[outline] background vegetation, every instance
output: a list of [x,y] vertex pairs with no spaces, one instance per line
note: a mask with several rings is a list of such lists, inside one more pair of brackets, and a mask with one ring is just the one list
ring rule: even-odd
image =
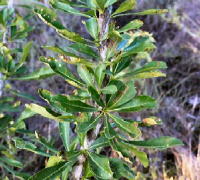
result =
[[[200,80],[200,62],[199,58],[200,38],[199,39],[200,29],[199,13],[200,7],[198,1],[192,0],[188,1],[184,0],[148,0],[150,1],[141,0],[138,4],[138,9],[161,8],[168,8],[170,12],[166,15],[158,16],[145,16],[141,18],[145,23],[143,29],[152,33],[156,40],[158,49],[152,55],[152,59],[161,60],[166,62],[168,66],[167,72],[167,78],[162,78],[154,80],[147,80],[138,85],[138,88],[159,99],[160,108],[151,113],[157,116],[162,120],[163,124],[153,128],[143,128],[145,138],[163,135],[176,137],[180,139],[184,142],[185,146],[175,148],[162,152],[148,152],[150,155],[151,164],[150,168],[144,168],[138,163],[137,168],[140,172],[137,179],[187,179],[196,180],[200,179],[200,135],[200,115],[199,111],[200,99],[200,92],[199,88]],[[23,4],[27,5],[25,1],[14,1],[14,7],[17,11],[26,21],[28,27],[32,27],[25,36],[26,38],[21,37],[13,43],[7,42],[10,48],[22,48],[28,41],[32,41],[33,43],[27,63],[26,74],[31,73],[42,66],[39,60],[39,56],[51,55],[49,51],[45,51],[41,46],[46,45],[57,45],[65,47],[67,42],[61,38],[49,27],[45,25],[36,17],[32,15],[28,6],[23,7],[19,7],[18,4]],[[52,91],[56,93],[69,93],[73,91],[61,78],[56,76],[44,80],[36,81],[29,81],[28,77],[26,81],[8,80],[3,82],[3,86],[1,89],[2,97],[12,97],[15,104],[13,112],[10,113],[13,118],[19,117],[18,110],[22,110],[25,103],[29,103],[33,101],[43,103],[37,94],[37,88],[44,88]],[[58,124],[54,122],[38,116],[36,118],[29,118],[26,122],[26,127],[30,130],[35,131],[49,139],[54,139],[59,149],[61,142],[57,133]],[[12,147],[10,147],[13,151],[10,156],[15,154],[19,159],[26,159],[26,167],[23,172],[31,173],[36,172],[45,166],[45,159],[32,153],[21,151],[17,151]],[[80,18],[65,14],[65,17],[61,12],[60,17],[63,23],[72,30],[74,30],[85,36],[85,30],[80,22]],[[120,16],[117,20],[120,27],[128,23],[133,17],[124,18]],[[2,135],[1,140],[2,145],[11,140],[13,133],[6,137]],[[144,113],[130,114],[129,116],[139,119],[144,117]],[[2,178],[9,175],[1,167]],[[48,5],[47,1],[39,2]],[[16,132],[18,136],[21,136],[20,132]],[[28,93],[30,95],[19,93],[18,92]],[[3,107],[0,100],[0,109]],[[8,106],[9,111],[12,108]],[[21,106],[18,105],[20,100]]]

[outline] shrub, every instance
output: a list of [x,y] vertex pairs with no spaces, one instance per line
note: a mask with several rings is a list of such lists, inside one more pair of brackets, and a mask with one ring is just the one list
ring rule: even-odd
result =
[[[90,178],[101,179],[118,179],[123,178],[134,179],[135,173],[132,168],[135,156],[146,168],[149,164],[146,153],[138,149],[141,148],[165,149],[183,144],[182,142],[172,137],[162,137],[146,140],[142,140],[142,135],[140,127],[155,125],[159,123],[155,117],[147,117],[142,122],[122,117],[122,113],[135,112],[156,107],[156,100],[146,95],[141,95],[137,90],[135,86],[135,81],[156,77],[162,77],[166,75],[159,69],[165,69],[166,65],[164,62],[150,61],[150,52],[155,49],[154,40],[150,33],[138,29],[143,25],[142,21],[136,19],[121,28],[116,27],[115,22],[116,17],[132,15],[147,15],[164,13],[167,10],[159,10],[151,9],[140,12],[126,13],[136,7],[136,0],[125,0],[115,10],[113,7],[117,0],[80,0],[78,4],[70,1],[64,1],[50,0],[51,8],[37,6],[34,11],[44,22],[56,30],[59,35],[73,43],[64,49],[60,47],[45,46],[45,48],[56,53],[57,57],[41,57],[40,60],[46,64],[55,73],[65,78],[66,82],[74,87],[74,93],[69,95],[56,94],[44,89],[39,89],[39,94],[44,100],[48,102],[49,106],[45,107],[37,104],[30,104],[26,105],[26,109],[22,114],[20,118],[28,117],[38,114],[58,122],[60,135],[65,149],[61,151],[54,148],[52,144],[36,133],[34,141],[43,145],[42,150],[30,142],[17,137],[13,139],[15,143],[16,147],[34,152],[49,158],[45,168],[28,179],[35,180],[39,180],[50,179],[58,177],[62,179],[86,179]],[[86,39],[77,33],[69,31],[61,22],[54,9],[75,15],[82,16],[85,18],[84,24],[86,29],[90,35],[92,39]],[[70,65],[77,68],[76,74],[70,70]],[[138,65],[138,60],[148,59]],[[71,126],[75,127],[71,131]],[[78,9],[84,9],[80,12]]]

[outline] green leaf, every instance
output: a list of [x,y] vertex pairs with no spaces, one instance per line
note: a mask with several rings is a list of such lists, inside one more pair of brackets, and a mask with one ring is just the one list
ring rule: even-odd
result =
[[14,141],[15,145],[17,148],[33,152],[33,153],[38,154],[42,156],[49,157],[52,155],[50,154],[49,154],[37,148],[35,145],[28,141],[25,141],[19,138],[16,137],[12,139]]
[[86,0],[87,4],[88,7],[92,9],[96,9],[97,8],[97,4],[96,0]]
[[165,62],[159,61],[154,61],[147,63],[142,67],[132,71],[128,72],[124,75],[121,77],[130,77],[136,79],[143,79],[155,77],[163,77],[167,76],[163,73],[159,71],[155,71],[155,70],[162,69],[166,69],[167,67]]
[[31,101],[37,101],[37,98],[28,93],[22,92],[15,90],[10,90],[11,93],[16,96],[27,99]]
[[160,14],[164,14],[168,12],[168,10],[166,9],[150,9],[140,12],[132,13],[135,15],[151,15]]
[[53,8],[61,10],[67,13],[73,14],[79,16],[90,17],[90,16],[79,11],[74,8],[67,3],[62,2],[60,1],[54,0],[50,0],[50,4],[51,4]]
[[71,167],[72,167],[74,163],[72,162],[68,162],[64,161],[66,162],[61,162],[54,166],[49,167],[44,169],[40,171],[31,177],[27,179],[30,180],[46,180],[53,179],[60,175],[61,175],[61,174],[66,168]]
[[131,179],[133,180],[135,178],[135,174],[132,170],[126,163],[119,159],[115,158],[111,158],[109,159],[111,167],[111,168],[114,173],[114,178],[118,179],[122,178],[126,178],[131,180]]
[[78,132],[80,133],[84,133],[85,134],[90,130],[96,127],[97,124],[100,120],[102,116],[102,114],[98,115],[96,118],[92,117],[91,117],[89,121],[84,122],[80,123],[78,123]]
[[17,119],[17,121],[16,119],[17,123],[29,118],[35,116],[33,115],[38,114],[34,112],[27,108],[24,109],[24,110]]
[[112,17],[127,16],[131,16],[135,15],[136,16],[151,15],[164,14],[168,12],[168,9],[150,9],[140,12],[127,13],[117,14]]
[[59,129],[60,135],[66,151],[70,151],[69,146],[70,148],[70,123],[68,122],[63,122],[59,123]]
[[143,22],[140,20],[134,20],[130,22],[126,25],[118,30],[118,32],[123,33],[121,32],[125,32],[131,30],[138,29],[143,26]]
[[116,133],[111,126],[111,124],[110,124],[108,116],[106,116],[106,118],[104,122],[105,126],[104,124],[105,128],[105,137],[108,139],[112,139],[116,137],[114,136],[118,135]]
[[136,75],[140,73],[150,72],[161,69],[166,69],[167,67],[166,63],[161,61],[153,61],[148,63],[147,63],[142,67],[135,70],[131,72],[129,72],[128,71],[127,76],[129,76],[132,75],[130,76]]
[[109,138],[108,140],[105,136],[101,136],[95,140],[91,145],[89,148],[91,150],[95,150],[95,149],[104,147],[109,146]]
[[109,6],[110,6],[118,1],[119,0],[107,0],[104,5],[105,9],[106,8]]
[[57,20],[57,16],[56,16],[55,12],[48,8],[44,7],[39,7],[35,9],[35,13],[47,24],[55,29],[59,35],[60,35],[64,38],[70,41],[84,43],[86,42],[79,34],[72,32],[67,29]]
[[34,72],[27,75],[22,75],[24,76],[16,78],[12,78],[10,79],[17,80],[37,80],[50,77],[54,75],[55,75],[55,71],[54,73],[50,67],[43,67],[35,71]]
[[144,167],[148,167],[149,165],[149,161],[146,153],[138,150],[136,148],[132,147],[130,149],[139,160],[142,164]]
[[0,161],[1,161],[5,163],[8,165],[15,167],[22,168],[23,166],[23,164],[21,162],[14,159],[9,158],[5,157],[0,157]]
[[128,157],[132,157],[136,156],[143,165],[144,167],[148,167],[149,163],[149,161],[146,153],[144,152],[140,152],[142,151],[137,150],[137,148],[127,143],[125,143],[121,141],[116,141],[115,144],[115,150],[119,151],[120,152],[125,156]]
[[96,1],[97,6],[102,10],[104,9],[105,4],[107,0],[98,0],[94,0],[94,3]]
[[100,155],[90,152],[89,154],[88,152],[89,158],[89,163],[90,167],[96,178],[107,179],[112,179],[113,177],[113,172],[111,170],[110,166],[109,159],[104,156]]
[[53,144],[49,142],[45,137],[41,136],[39,134],[38,135],[36,131],[35,133],[36,137],[40,144],[41,144],[46,148],[48,148],[46,149],[54,153],[55,154],[61,153],[52,145]]
[[82,65],[78,65],[77,67],[77,71],[79,75],[80,78],[89,86],[93,86],[93,82],[94,84],[93,79],[93,78],[89,71],[88,70],[86,66]]
[[74,121],[74,116],[71,115],[62,117],[63,116],[58,117],[60,116],[55,116],[51,111],[50,109],[40,106],[36,104],[27,104],[26,107],[28,109],[35,113],[40,114],[40,115],[49,119],[56,120],[54,121],[61,122],[65,122],[65,121],[69,122]]
[[14,104],[11,104],[3,102],[4,103],[0,103],[0,113],[7,112],[19,112],[19,110],[20,110],[18,106],[14,106]]
[[[13,168],[11,168],[3,163],[1,162],[0,161],[0,166],[4,168],[5,168],[5,170],[9,172],[15,177],[21,179],[26,179],[31,176],[29,175],[31,174],[16,171],[13,170]],[[7,180],[6,178],[5,180]]]
[[30,52],[30,50],[32,46],[32,42],[28,42],[24,47],[23,49],[22,56],[17,65],[16,68],[19,69],[23,64],[26,60]]
[[71,113],[78,112],[97,112],[98,110],[98,109],[94,107],[82,102],[83,101],[75,100],[69,100],[66,96],[62,95],[55,95],[55,96],[50,92],[46,90],[39,90],[41,97],[48,101],[51,105],[57,109],[57,110]]
[[84,86],[84,83],[75,77],[70,71],[64,63],[59,62],[53,58],[49,58],[41,57],[40,60],[44,62],[49,64],[49,65],[52,69],[52,70],[66,79],[67,81],[68,82],[76,87]]
[[71,45],[68,47],[74,50],[84,54],[84,55],[89,56],[93,58],[97,58],[98,56],[96,52],[89,46],[87,44],[75,43]]
[[156,101],[152,98],[148,96],[138,96],[134,98],[130,101],[125,104],[122,105],[118,107],[111,109],[113,108],[111,108],[106,109],[110,111],[125,112],[130,112],[139,111],[144,109],[148,109],[155,108],[156,106]]
[[112,15],[118,14],[126,11],[131,10],[136,7],[136,0],[126,0],[122,3],[121,3],[119,7]]
[[126,57],[136,54],[140,52],[143,52],[148,50],[149,51],[153,49],[155,49],[155,45],[153,43],[152,39],[148,37],[138,37],[134,39],[134,40],[128,47],[124,48],[124,50],[122,56],[122,57]]
[[103,63],[99,64],[98,64],[95,70],[95,76],[98,86],[101,87],[102,85],[102,83],[104,79],[105,75],[106,65]]
[[9,116],[5,116],[1,118],[0,119],[0,132],[1,132],[8,128],[10,124],[11,120],[12,121],[14,120]]
[[116,97],[113,99],[112,100],[109,104],[110,108],[118,107],[126,103],[131,100],[131,99],[135,97],[136,93],[136,89],[135,88],[134,83],[133,81],[129,81],[124,90],[123,91],[119,91],[116,93]]
[[159,71],[152,71],[150,72],[146,72],[135,74],[137,75],[130,76],[130,74],[126,74],[126,77],[134,79],[145,79],[159,77],[166,77],[166,74],[163,73]]
[[137,126],[138,125],[133,122],[129,122],[122,119],[121,117],[110,114],[109,115],[113,120],[119,128],[120,128],[126,132],[135,136],[136,137],[141,136],[141,132]]
[[92,18],[88,19],[86,22],[85,20],[85,25],[87,30],[91,36],[92,37],[96,40],[98,39],[99,33],[99,28],[98,23],[96,18]]
[[156,138],[144,141],[127,141],[125,142],[134,146],[146,148],[164,149],[170,148],[172,147],[185,145],[181,141],[175,138],[166,136],[161,137],[157,138]]
[[88,88],[89,93],[90,93],[93,100],[100,106],[104,107],[105,105],[101,97],[97,91],[95,91],[97,90],[92,87],[90,85]]
[[78,56],[61,48],[57,46],[43,46],[43,48],[50,50],[59,54],[67,56],[72,57],[78,58]]
[[117,91],[117,87],[114,85],[109,85],[105,87],[106,88],[101,89],[101,92],[104,94],[115,94]]
[[124,83],[122,81],[118,80],[114,80],[116,79],[113,80],[112,79],[108,85],[113,85],[117,87],[117,93],[111,95],[107,95],[106,97],[107,107],[109,107],[113,102],[118,95],[120,95],[121,91],[122,93],[126,87]]

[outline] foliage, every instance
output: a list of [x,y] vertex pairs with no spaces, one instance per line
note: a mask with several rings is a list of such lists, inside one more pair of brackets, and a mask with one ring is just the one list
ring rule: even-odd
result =
[[[112,12],[112,5],[118,1],[83,0],[78,3],[50,0],[51,8],[38,6],[34,11],[44,22],[55,29],[59,35],[74,43],[64,50],[59,47],[44,47],[57,53],[57,57],[41,57],[40,60],[46,64],[56,73],[64,78],[68,83],[76,88],[73,94],[68,95],[56,94],[44,89],[40,89],[39,93],[42,98],[49,103],[50,107],[45,107],[35,104],[26,105],[26,109],[43,116],[59,122],[59,130],[65,149],[64,155],[58,162],[54,156],[49,157],[49,161],[55,161],[53,165],[37,173],[29,179],[48,179],[56,177],[63,179],[71,178],[80,179],[80,178],[87,179],[93,177],[96,179],[119,179],[122,177],[133,179],[136,173],[132,170],[132,162],[135,156],[145,167],[149,165],[147,155],[138,149],[141,147],[145,148],[164,149],[182,144],[182,142],[174,138],[168,137],[163,137],[147,140],[141,140],[141,134],[140,127],[144,125],[150,125],[154,121],[151,117],[149,124],[146,120],[145,123],[127,119],[122,117],[119,113],[126,112],[135,112],[156,107],[156,100],[146,95],[138,94],[135,85],[135,81],[154,77],[162,77],[166,75],[159,70],[167,68],[164,62],[153,61],[144,63],[139,66],[135,60],[141,57],[146,57],[151,51],[155,49],[154,40],[150,34],[138,29],[144,24],[139,20],[135,20],[120,28],[115,26],[114,18],[118,16],[131,14],[121,14],[132,9],[136,6],[136,1],[132,0],[125,0],[116,10]],[[80,35],[67,29],[60,21],[56,13],[56,9],[66,13],[87,17],[84,23],[86,28],[92,39],[86,39]],[[131,13],[137,15],[157,14],[167,12],[164,10],[151,10],[141,12]],[[105,147],[116,153],[117,157],[109,157],[101,153]],[[30,144],[25,144],[20,148],[35,151],[35,147],[31,148]],[[70,124],[75,124],[75,135],[72,139]],[[75,66],[77,70],[76,75],[70,70],[69,65]],[[79,11],[76,7],[83,7],[89,9],[85,11]],[[59,152],[58,156],[64,152]],[[74,53],[69,50],[72,49]]]
[[[0,139],[1,143],[0,148],[0,164],[2,172],[1,178],[8,178],[7,175],[11,173],[13,177],[17,177],[21,179],[25,179],[31,175],[22,172],[24,165],[20,158],[16,156],[19,150],[12,141],[21,130],[26,128],[24,121],[25,118],[21,118],[15,119],[13,113],[20,113],[21,109],[21,102],[17,100],[17,97],[21,97],[33,101],[37,100],[33,96],[26,93],[21,92],[13,88],[10,84],[9,80],[18,79],[27,79],[28,76],[30,80],[31,79],[38,78],[38,74],[44,76],[44,73],[49,72],[54,73],[50,68],[42,68],[38,71],[41,73],[36,72],[32,75],[33,74],[26,75],[27,72],[26,61],[28,59],[33,43],[28,41],[24,46],[22,39],[27,38],[29,32],[33,30],[27,22],[28,16],[25,18],[20,15],[14,8],[10,7],[3,7],[0,11],[0,37],[1,41],[0,46],[0,84],[3,84],[2,90],[0,87],[0,92],[3,91],[3,94],[0,98]],[[26,118],[30,116],[34,113],[30,112],[28,116],[26,113]],[[16,44],[21,47],[23,48],[16,48]]]
[[[150,34],[139,29],[144,23],[137,19],[132,21],[123,27],[119,28],[115,25],[115,18],[119,16],[134,15],[147,15],[165,13],[167,10],[157,10],[153,9],[140,12],[128,12],[136,7],[136,0],[124,0],[115,11],[113,7],[118,0],[81,0],[77,2],[57,0],[50,0],[51,8],[37,5],[33,12],[38,15],[40,19],[53,28],[62,37],[72,42],[65,50],[60,47],[45,46],[44,48],[55,52],[56,57],[42,57],[39,59],[47,65],[32,74],[25,75],[23,68],[24,63],[27,58],[32,43],[28,42],[21,51],[21,58],[17,60],[13,58],[16,51],[14,51],[2,43],[1,48],[2,57],[0,67],[5,79],[26,80],[45,78],[56,74],[61,76],[65,79],[67,83],[74,87],[74,93],[68,95],[56,94],[44,89],[39,89],[39,95],[50,105],[47,107],[37,104],[27,104],[25,109],[15,123],[10,126],[8,117],[3,115],[1,129],[12,130],[27,137],[28,140],[22,137],[14,137],[11,144],[16,148],[29,151],[48,158],[46,167],[28,179],[33,180],[39,180],[59,178],[62,179],[87,179],[91,178],[100,179],[118,179],[123,178],[134,179],[136,173],[133,169],[133,163],[136,157],[145,168],[149,165],[147,154],[139,149],[143,148],[164,149],[180,145],[183,145],[181,141],[175,138],[169,137],[162,137],[146,140],[142,140],[142,133],[140,129],[143,126],[149,126],[157,124],[156,118],[147,117],[144,122],[124,118],[121,113],[137,112],[142,110],[156,108],[157,104],[155,99],[146,95],[140,94],[135,86],[135,82],[142,79],[166,76],[161,70],[167,68],[164,62],[150,60],[150,53],[156,48],[154,38]],[[44,117],[58,122],[60,136],[63,142],[64,149],[61,150],[54,147],[54,143],[36,133],[28,132],[24,127],[16,128],[20,125],[24,125],[24,120],[37,114],[39,114]],[[56,10],[75,15],[85,17],[84,25],[86,29],[91,37],[91,39],[86,39],[79,34],[71,31],[65,27],[59,19]],[[0,161],[16,167],[22,167],[20,162],[2,157]],[[1,15],[2,26],[11,29],[16,25],[12,25],[12,20],[7,24],[4,19],[5,15]],[[116,156],[109,156],[102,152],[106,148]],[[23,35],[17,35],[17,27],[14,27],[14,40],[18,37],[23,37]],[[27,175],[10,172],[22,178],[26,178]],[[71,71],[70,66],[76,67],[76,73]],[[75,125],[75,130],[71,130],[70,125]],[[24,33],[28,33],[30,29],[25,28]],[[4,39],[5,31],[2,34],[2,40]],[[143,59],[148,61],[137,62]],[[9,171],[6,165],[2,166]]]

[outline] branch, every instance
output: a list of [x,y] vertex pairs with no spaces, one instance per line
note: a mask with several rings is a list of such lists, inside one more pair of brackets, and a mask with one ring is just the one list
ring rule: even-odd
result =
[[[112,6],[110,6],[104,13],[99,16],[98,22],[100,30],[100,35],[99,33],[100,40],[100,44],[99,51],[102,62],[106,60],[106,55],[108,47],[108,45],[107,38],[103,38],[106,36],[104,35],[108,35],[110,20],[111,20]],[[99,134],[100,133],[103,122],[102,120],[97,124],[96,128],[90,135],[86,136],[84,144],[84,147],[81,147],[81,149],[87,149],[89,145],[90,145],[95,141]],[[74,167],[72,175],[72,179],[75,180],[79,180],[82,178],[83,174],[83,167],[86,159],[82,154],[79,158],[79,162],[77,166]]]
[[100,14],[100,16],[98,22],[100,30],[100,41],[101,39],[100,46],[100,55],[102,60],[105,61],[106,57],[107,47],[108,49],[107,44],[108,46],[107,41],[108,40],[104,40],[104,37],[108,35],[110,20],[111,20],[112,6],[110,6],[106,11],[104,14]]

